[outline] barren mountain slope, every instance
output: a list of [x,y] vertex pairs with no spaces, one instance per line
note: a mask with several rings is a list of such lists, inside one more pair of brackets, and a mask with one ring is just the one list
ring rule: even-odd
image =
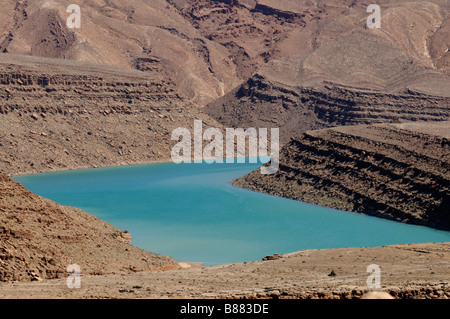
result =
[[[364,24],[370,13],[366,12],[368,3],[358,0],[329,0],[325,1],[291,0],[270,1],[266,0],[221,0],[217,1],[201,0],[167,0],[179,10],[180,14],[200,30],[203,36],[228,48],[238,68],[237,70],[241,77],[247,77],[259,66],[271,60],[307,52],[345,32]],[[448,39],[441,39],[449,29],[443,22],[447,19],[449,4],[445,1],[402,1],[383,0],[377,2],[384,12],[382,29],[379,33],[386,36],[388,40],[431,64],[437,65],[440,58],[448,59],[450,55],[446,50],[445,44]],[[431,46],[436,48],[436,53],[429,56],[428,51]],[[432,39],[428,44],[427,38]]]
[[25,0],[19,1],[3,0],[0,29],[0,50],[4,52],[54,58],[60,58],[106,64],[135,69],[159,74],[166,79],[176,83],[179,91],[193,101],[202,104],[211,101],[242,82],[234,74],[235,67],[226,48],[202,37],[194,27],[180,16],[175,9],[162,0],[145,1],[141,0],[118,1],[114,0],[79,1],[75,2],[81,9],[81,29],[68,29],[66,23],[70,15],[67,11],[67,7],[74,2],[62,0],[49,1]]
[[[450,80],[443,63],[448,52],[443,51],[447,40],[437,34],[443,34],[441,23],[445,24],[448,6],[417,2],[386,7],[382,17],[383,25],[381,29],[365,30],[365,20],[355,20],[351,28],[345,24],[350,19],[356,19],[357,15],[330,20],[322,27],[320,35],[328,34],[333,30],[337,31],[330,37],[323,36],[317,48],[299,55],[293,55],[284,59],[271,61],[257,70],[248,81],[225,96],[215,101],[206,107],[206,112],[227,126],[238,127],[280,127],[282,141],[287,142],[290,138],[307,130],[340,125],[397,121],[436,120],[445,120],[449,117]],[[425,43],[432,43],[439,48],[439,61],[432,59]],[[410,30],[399,31],[396,27],[399,18],[403,23],[411,26]],[[420,24],[413,28],[415,16]]]
[[450,230],[450,122],[420,123],[362,126],[351,126],[307,132],[301,136],[294,138],[282,148],[280,156],[280,170],[274,175],[262,175],[258,170],[234,181],[236,186],[324,206],[387,218],[408,223],[425,225],[441,229]]
[[222,127],[198,108],[178,96],[168,84],[142,72],[77,62],[0,54],[0,65],[0,171],[10,175],[79,168],[145,163],[170,160],[171,138],[172,130],[181,126],[192,129],[195,119],[203,119],[205,126]]
[[[77,1],[81,8],[81,29],[67,29],[66,21],[70,14],[66,9],[74,1],[58,0],[49,1],[27,0],[2,0],[0,16],[0,51],[9,53],[78,60],[138,69],[144,71],[158,74],[176,84],[178,91],[200,105],[204,105],[227,93],[247,79],[256,68],[271,60],[308,52],[342,33],[364,24],[367,17],[367,3],[361,0],[296,1],[292,0],[269,1],[265,0],[199,0],[133,0],[119,1],[115,0]],[[378,2],[383,8],[383,28],[379,33],[398,46],[417,56],[429,65],[448,73],[448,63],[450,55],[448,51],[448,1],[440,0],[411,2],[404,0],[383,0]]]
[[128,244],[131,239],[130,235],[77,209],[62,206],[33,194],[17,183],[0,174],[0,281],[25,281],[66,277],[66,270],[69,265],[76,264],[80,266],[82,274],[100,274],[154,270],[173,269],[179,266],[169,257],[158,255],[141,250]]

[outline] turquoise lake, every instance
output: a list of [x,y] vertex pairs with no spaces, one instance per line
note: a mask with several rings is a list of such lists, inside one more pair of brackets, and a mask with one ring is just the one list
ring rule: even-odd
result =
[[309,249],[352,247],[365,247],[395,244],[450,241],[450,232],[440,231],[421,226],[409,225],[359,214],[335,210],[249,191],[233,187],[229,182],[259,167],[259,164],[166,164],[159,164],[91,169],[22,176],[13,178],[35,193],[64,205],[70,205],[81,209],[115,226],[132,234],[132,244],[146,250],[170,256],[179,261],[203,262],[206,266],[235,262],[258,260],[267,255]]

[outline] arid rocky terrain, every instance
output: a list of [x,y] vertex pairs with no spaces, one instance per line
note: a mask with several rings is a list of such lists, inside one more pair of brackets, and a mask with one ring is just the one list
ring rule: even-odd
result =
[[[237,127],[280,127],[281,142],[288,143],[290,138],[309,130],[344,125],[414,121],[440,121],[449,119],[450,99],[450,80],[446,63],[440,62],[449,52],[441,50],[439,54],[430,55],[430,46],[434,46],[439,34],[448,33],[448,4],[439,5],[428,2],[412,2],[402,5],[387,5],[382,11],[383,28],[379,29],[367,29],[360,9],[351,9],[352,14],[342,14],[334,18],[328,17],[309,39],[320,39],[311,49],[291,55],[285,58],[272,60],[255,71],[247,81],[224,96],[206,106],[206,112],[226,126]],[[410,27],[400,32],[395,26],[401,25]],[[448,48],[447,40],[443,40],[442,45]]]
[[[31,193],[5,176],[82,168],[150,163],[170,160],[171,132],[180,126],[192,129],[194,120],[201,120],[210,127],[279,127],[282,144],[280,172],[268,177],[254,172],[233,182],[237,186],[312,203],[442,229],[450,230],[450,116],[450,3],[446,0],[380,0],[382,29],[367,29],[367,3],[361,0],[216,0],[154,0],[150,1],[80,0],[82,28],[70,29],[65,25],[71,0],[2,0],[0,14],[0,171],[0,258],[0,281],[39,281],[34,283],[0,283],[1,298],[282,298],[358,298],[366,291],[367,265],[377,263],[383,268],[383,289],[398,298],[449,298],[449,243],[307,251],[241,264],[181,269],[170,257],[156,255],[128,245],[129,235],[77,209],[61,206]],[[82,266],[83,288],[69,291],[65,284],[65,268],[73,262]]]
[[0,49],[2,52],[52,58],[57,58],[111,65],[131,69],[136,69],[160,75],[169,81],[176,83],[180,92],[193,101],[201,104],[214,99],[240,83],[239,79],[233,74],[234,64],[225,48],[202,37],[197,29],[179,15],[176,9],[164,0],[144,1],[79,1],[75,3],[81,6],[82,24],[81,29],[67,29],[66,21],[70,15],[67,11],[67,7],[74,2],[65,0],[49,1],[27,0],[23,1],[2,1]]
[[329,207],[372,215],[409,223],[425,225],[450,231],[450,122],[431,123],[385,124],[348,126],[307,132],[293,139],[282,148],[280,155],[280,169],[275,175],[263,175],[256,171],[234,181],[234,185],[257,191]]
[[[247,79],[259,67],[270,61],[312,51],[343,33],[356,29],[362,30],[369,15],[366,11],[368,4],[360,0],[295,1],[291,0],[272,1],[264,0],[187,0],[119,1],[115,0],[77,1],[82,10],[82,25],[80,29],[68,29],[65,23],[70,14],[66,9],[74,1],[58,0],[49,1],[25,0],[16,1],[3,0],[0,16],[0,52],[84,61],[136,69],[160,75],[176,84],[179,92],[200,105],[204,105],[231,91]],[[449,70],[448,35],[450,24],[448,20],[449,4],[446,0],[416,1],[381,0],[376,2],[382,7],[383,18],[383,28],[374,33],[394,46],[411,54],[428,66],[448,75]],[[364,46],[359,41],[356,46]]]
[[450,276],[448,270],[450,265],[449,244],[422,244],[400,245],[370,248],[352,248],[325,250],[307,250],[284,255],[268,256],[265,261],[250,261],[246,263],[231,264],[208,267],[194,267],[175,270],[97,276],[81,275],[81,289],[67,289],[66,279],[29,283],[13,283],[0,285],[0,298],[113,298],[117,299],[156,298],[188,299],[195,298],[278,299],[358,299],[371,290],[367,286],[368,273],[366,268],[373,263],[380,266],[380,289],[399,299],[448,299],[450,295],[449,284]]
[[171,134],[175,128],[182,127],[193,129],[194,120],[203,120],[205,126],[222,127],[190,102],[180,97],[168,83],[158,79],[149,74],[138,71],[78,62],[1,54],[0,59],[0,99],[0,171],[8,175],[27,174],[47,171],[146,163],[170,160]]

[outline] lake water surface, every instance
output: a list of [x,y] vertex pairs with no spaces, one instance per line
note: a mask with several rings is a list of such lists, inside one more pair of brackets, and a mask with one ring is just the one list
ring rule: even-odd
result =
[[24,176],[13,178],[35,193],[64,205],[70,205],[81,209],[133,235],[132,244],[146,250],[171,256],[178,261],[202,262],[208,265],[258,260],[267,255],[277,253],[286,253],[306,249],[377,246],[391,244],[450,241],[450,232],[440,231],[421,226],[408,225],[383,219],[330,209],[249,191],[233,187],[229,182],[259,167],[258,164],[177,164],[168,163],[145,165],[81,170]]

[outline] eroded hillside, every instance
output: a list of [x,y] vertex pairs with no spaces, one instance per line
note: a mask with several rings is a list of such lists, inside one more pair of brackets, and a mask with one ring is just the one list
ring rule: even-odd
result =
[[0,171],[10,176],[20,174],[69,169],[147,163],[170,160],[171,144],[171,134],[174,129],[180,127],[193,128],[194,119],[203,120],[204,124],[220,128],[221,126],[195,106],[180,97],[168,83],[143,72],[54,59],[48,59],[2,54],[0,58],[0,98],[2,102],[0,106]]

